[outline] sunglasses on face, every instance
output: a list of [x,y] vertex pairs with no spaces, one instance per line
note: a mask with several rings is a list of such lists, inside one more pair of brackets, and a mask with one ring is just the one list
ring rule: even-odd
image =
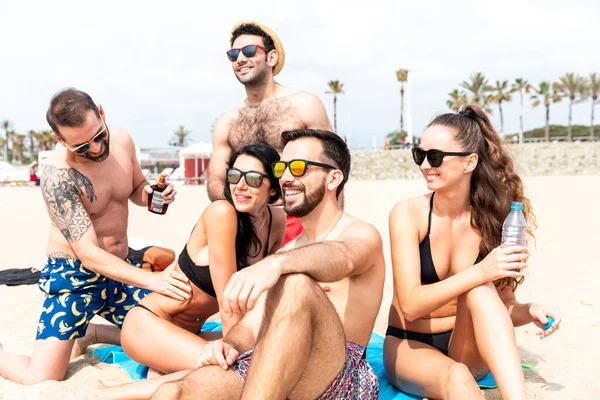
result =
[[109,132],[107,127],[103,120],[104,125],[104,129],[100,130],[93,138],[86,142],[73,148],[65,144],[68,149],[75,154],[82,155],[89,151],[90,145],[92,142],[99,143],[106,139]]
[[230,184],[238,184],[243,176],[247,185],[251,187],[257,188],[261,186],[264,178],[267,176],[263,174],[255,171],[248,171],[244,172],[235,168],[227,168],[227,182]]
[[272,167],[273,173],[276,178],[281,178],[288,167],[289,167],[290,173],[295,177],[299,177],[303,176],[306,172],[308,165],[316,166],[327,169],[337,169],[337,168],[328,164],[299,159],[295,159],[290,161],[279,161],[272,163]]
[[255,56],[258,48],[262,49],[266,53],[267,53],[266,49],[262,46],[258,45],[248,45],[241,48],[233,48],[227,51],[226,53],[230,61],[233,62],[237,60],[241,51],[245,58],[249,58]]
[[426,151],[418,147],[414,147],[411,149],[414,162],[420,166],[424,161],[427,157],[429,164],[433,167],[439,167],[443,162],[443,158],[446,156],[467,156],[473,153],[468,152],[446,152],[439,150],[435,149],[431,149]]

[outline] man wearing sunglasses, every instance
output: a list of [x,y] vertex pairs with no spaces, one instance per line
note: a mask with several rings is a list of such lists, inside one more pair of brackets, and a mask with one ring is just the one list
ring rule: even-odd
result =
[[[324,105],[318,97],[303,91],[286,87],[276,82],[273,78],[283,69],[285,57],[284,49],[278,36],[268,27],[256,21],[242,21],[234,25],[230,38],[230,49],[225,53],[231,65],[235,76],[245,87],[247,97],[240,105],[219,117],[213,131],[213,152],[208,170],[208,196],[212,201],[223,198],[226,163],[232,153],[253,142],[263,141],[271,145],[280,153],[283,149],[281,133],[286,130],[306,128],[332,130],[331,125],[328,119]],[[297,220],[295,230],[298,235],[299,222]]]
[[[179,300],[187,299],[191,290],[186,276],[168,268],[159,275],[130,264],[123,259],[128,255],[127,227],[129,202],[145,207],[151,190],[136,159],[134,143],[126,131],[107,127],[103,108],[95,104],[88,94],[74,89],[65,89],[52,98],[47,114],[47,120],[53,131],[53,136],[61,145],[47,161],[41,180],[42,193],[50,219],[50,233],[47,247],[48,263],[42,270],[39,286],[46,296],[38,325],[36,340],[32,357],[0,353],[0,375],[21,384],[32,384],[43,381],[64,379],[75,340],[92,337],[95,342],[119,343],[119,329],[112,325],[94,325],[88,329],[88,324],[95,314],[120,327],[128,310],[150,291],[156,291]],[[171,184],[163,193],[165,204],[174,201],[175,192]]]
[[282,139],[285,145],[280,161],[273,163],[273,172],[280,180],[284,196],[285,213],[300,217],[304,232],[275,254],[233,275],[226,287],[222,306],[225,313],[244,315],[243,319],[223,338],[206,347],[199,361],[201,367],[181,380],[161,385],[153,398],[193,399],[197,398],[242,399],[281,399],[285,398],[320,399],[378,399],[378,380],[365,359],[365,348],[369,340],[382,299],[385,267],[380,234],[374,227],[347,214],[340,207],[337,200],[347,180],[350,169],[350,153],[343,139],[331,132],[301,129],[282,133]]

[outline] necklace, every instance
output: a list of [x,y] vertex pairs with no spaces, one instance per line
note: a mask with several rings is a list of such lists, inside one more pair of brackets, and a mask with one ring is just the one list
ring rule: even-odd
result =
[[[333,230],[338,224],[344,214],[344,211],[342,210],[337,220],[325,234],[322,238],[322,239],[314,242],[312,243],[324,242],[327,237]],[[304,230],[301,234],[301,235],[304,234]]]

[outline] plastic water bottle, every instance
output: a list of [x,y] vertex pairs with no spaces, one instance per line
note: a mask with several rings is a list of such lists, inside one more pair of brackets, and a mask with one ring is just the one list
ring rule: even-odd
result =
[[512,202],[510,212],[503,224],[502,237],[502,246],[516,245],[525,246],[526,244],[527,229],[528,227],[522,211],[524,205],[520,202]]
[[[522,202],[512,202],[510,212],[503,224],[501,245],[502,247],[515,245],[526,246],[527,230],[528,227],[522,211],[523,207]],[[520,269],[516,270],[520,272]]]

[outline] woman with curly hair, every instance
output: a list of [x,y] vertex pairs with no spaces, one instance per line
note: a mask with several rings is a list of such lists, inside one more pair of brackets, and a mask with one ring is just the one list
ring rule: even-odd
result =
[[[537,334],[543,339],[559,329],[560,316],[551,308],[537,304],[524,304],[517,302],[514,291],[523,278],[529,254],[526,246],[500,247],[503,221],[508,215],[512,201],[522,202],[530,238],[535,227],[535,219],[529,199],[525,196],[523,182],[516,172],[513,160],[484,112],[478,106],[468,105],[460,112],[440,115],[432,121],[422,135],[421,146],[412,149],[414,161],[419,167],[432,193],[397,203],[391,212],[389,222],[395,293],[389,316],[389,323],[384,345],[384,359],[388,380],[401,390],[425,397],[447,399],[484,398],[475,381],[491,371],[496,379],[502,397],[506,399],[525,399],[524,379],[513,327],[533,323],[543,329]],[[548,316],[554,318],[554,325],[544,331]]]

